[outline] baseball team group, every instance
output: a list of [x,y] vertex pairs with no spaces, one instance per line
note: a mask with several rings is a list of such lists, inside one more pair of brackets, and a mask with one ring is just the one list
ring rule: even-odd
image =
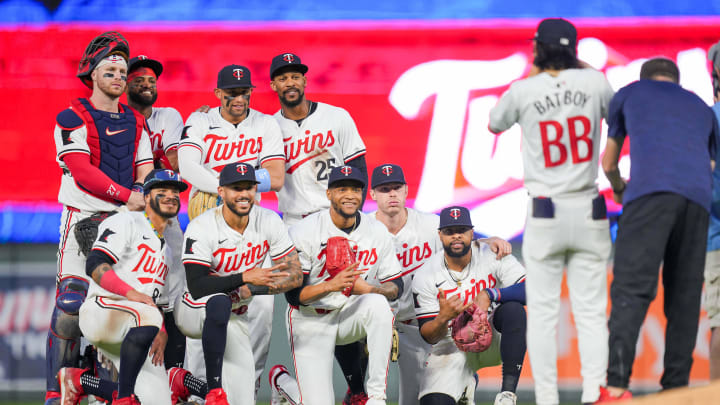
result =
[[[615,92],[603,74],[577,59],[577,30],[568,20],[553,18],[540,21],[532,42],[533,64],[527,77],[513,83],[490,112],[489,130],[497,135],[517,124],[521,125],[524,183],[529,196],[521,262],[513,256],[511,244],[499,238],[476,239],[470,210],[462,206],[446,207],[437,215],[407,207],[408,186],[401,166],[390,162],[370,169],[365,162],[366,147],[352,118],[345,109],[309,99],[305,93],[309,69],[294,52],[280,53],[270,62],[270,87],[277,95],[280,109],[271,116],[250,108],[254,85],[248,67],[232,64],[219,70],[215,92],[219,106],[199,108],[184,121],[176,109],[155,106],[163,64],[144,55],[133,56],[125,37],[111,30],[93,39],[82,56],[77,75],[92,91],[90,98],[78,98],[57,115],[54,137],[62,177],[58,200],[63,206],[57,267],[57,297],[47,341],[46,404],[72,405],[87,397],[90,403],[161,405],[187,403],[254,405],[262,377],[269,378],[273,404],[331,405],[336,401],[331,377],[336,359],[348,385],[343,405],[385,405],[388,388],[399,390],[399,405],[473,405],[479,368],[502,365],[502,379],[494,404],[513,405],[526,351],[532,369],[536,404],[558,405],[557,338],[562,278],[565,274],[577,333],[583,405],[631,398],[628,390],[639,332],[660,280],[663,284],[667,324],[662,389],[687,386],[698,328],[703,286],[713,333],[711,341],[711,378],[720,373],[720,235],[720,186],[720,174],[714,173],[720,106],[712,108],[679,85],[679,69],[670,58],[652,58],[642,65],[639,80]],[[265,372],[272,328],[274,295],[283,293],[286,301],[285,324],[291,358]],[[623,205],[615,246],[609,319],[607,274],[612,245],[606,203],[596,183],[600,164],[612,187],[612,199]],[[715,94],[720,97],[720,45],[710,49]],[[183,233],[177,218],[181,193],[189,188],[188,225]],[[257,204],[266,192],[276,192],[280,214]],[[398,362],[399,387],[387,387],[388,368]],[[627,162],[625,138],[629,137],[630,181],[621,178],[619,168]],[[361,211],[367,195],[378,204],[375,212]],[[606,145],[600,144],[603,118],[609,127]]]

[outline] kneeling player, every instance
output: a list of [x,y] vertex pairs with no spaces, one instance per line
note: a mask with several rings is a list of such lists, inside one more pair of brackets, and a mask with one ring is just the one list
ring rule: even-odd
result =
[[[468,210],[463,207],[451,207],[442,210],[440,217],[439,234],[445,252],[435,254],[417,271],[413,283],[413,294],[415,298],[415,310],[423,339],[433,346],[426,360],[421,380],[419,397],[421,405],[453,405],[464,400],[472,405],[476,382],[476,369],[503,364],[502,390],[495,398],[495,405],[514,405],[516,401],[515,393],[526,349],[526,317],[525,308],[524,269],[511,254],[497,261],[496,256],[486,244],[472,241],[473,229]],[[490,324],[494,327],[492,344],[485,351],[474,353],[460,351],[450,334],[448,323],[474,303],[480,311],[489,311]]]
[[[276,294],[298,287],[302,281],[300,265],[295,248],[280,217],[272,211],[254,204],[258,184],[253,167],[245,163],[230,163],[220,172],[218,193],[223,200],[223,205],[209,210],[193,220],[186,230],[183,258],[187,277],[187,290],[175,305],[175,315],[178,327],[188,337],[201,339],[209,392],[205,404],[254,404],[255,370],[248,328],[248,305],[252,295]],[[276,265],[269,268],[259,268],[268,255]]]
[[76,404],[82,394],[92,394],[109,400],[114,398],[113,404],[140,404],[134,393],[146,403],[159,404],[171,404],[171,398],[167,375],[162,364],[162,354],[167,337],[161,338],[153,345],[163,325],[163,317],[155,303],[165,292],[165,280],[168,268],[165,259],[165,243],[163,236],[168,220],[177,215],[180,207],[179,193],[188,188],[172,170],[154,170],[146,178],[144,185],[145,211],[119,213],[103,221],[98,230],[98,236],[87,259],[86,272],[92,279],[87,298],[79,310],[79,325],[83,335],[119,368],[119,380],[117,384],[109,381],[99,380],[83,370],[68,368],[61,369],[58,375],[61,386],[62,405]]

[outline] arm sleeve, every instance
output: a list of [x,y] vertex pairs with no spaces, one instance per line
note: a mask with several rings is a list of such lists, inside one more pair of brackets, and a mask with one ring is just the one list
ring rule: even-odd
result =
[[91,250],[87,257],[86,264],[86,274],[92,278],[92,273],[100,264],[106,263],[112,266],[115,262],[111,256],[104,252],[100,250]]
[[619,141],[624,139],[627,133],[625,125],[623,111],[622,112],[625,95],[624,89],[621,89],[611,100],[608,109],[608,115],[607,119],[608,127],[608,137],[617,139]]
[[196,188],[202,191],[210,193],[217,194],[217,190],[219,183],[217,178],[204,167],[201,163],[202,154],[201,150],[183,143],[181,143],[178,152],[178,163],[181,176],[183,177]]
[[184,265],[186,273],[186,278],[188,290],[194,299],[198,299],[205,296],[218,293],[227,293],[245,284],[241,273],[223,277],[210,276],[210,268],[201,264],[185,262]]
[[520,302],[521,304],[526,305],[525,282],[524,281],[504,288],[494,288],[486,289],[490,297],[491,301],[496,302],[503,303],[512,301],[516,302]]
[[496,106],[491,109],[489,116],[489,122],[488,126],[490,131],[497,134],[505,131],[511,127],[518,121],[519,117],[517,109],[514,104],[513,99],[513,85],[511,85],[509,89],[501,96]]
[[303,274],[303,282],[301,286],[294,289],[288,291],[284,293],[286,299],[289,304],[297,307],[301,306],[299,298],[301,292],[303,288],[309,284],[309,274]]
[[101,170],[90,163],[90,155],[81,152],[65,154],[62,158],[66,166],[75,180],[82,188],[99,197],[104,198],[111,198],[123,203],[127,202],[131,194],[131,190],[120,185],[112,180]]
[[393,301],[394,301],[401,297],[403,293],[404,289],[404,283],[402,277],[390,281],[393,283],[398,287],[398,293],[396,297]]

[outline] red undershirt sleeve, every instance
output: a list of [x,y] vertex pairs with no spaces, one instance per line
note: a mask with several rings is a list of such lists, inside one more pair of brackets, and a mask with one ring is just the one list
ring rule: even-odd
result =
[[[92,194],[101,197],[109,197],[124,203],[130,198],[131,190],[116,183],[98,168],[91,164],[89,154],[79,153],[70,153],[63,156],[62,159],[75,180],[80,185]],[[113,195],[107,191],[113,189],[118,191]]]

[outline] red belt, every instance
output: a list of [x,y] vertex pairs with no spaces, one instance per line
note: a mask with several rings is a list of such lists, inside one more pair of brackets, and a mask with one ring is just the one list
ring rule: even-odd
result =
[[401,320],[400,322],[407,325],[412,325],[412,322],[415,320],[413,319],[410,319],[406,320]]
[[[327,309],[315,308],[306,306],[306,308],[309,308],[313,310],[318,314],[322,315],[330,313],[334,311],[333,309]],[[293,308],[297,310],[301,309],[299,307],[294,305],[289,305]]]

